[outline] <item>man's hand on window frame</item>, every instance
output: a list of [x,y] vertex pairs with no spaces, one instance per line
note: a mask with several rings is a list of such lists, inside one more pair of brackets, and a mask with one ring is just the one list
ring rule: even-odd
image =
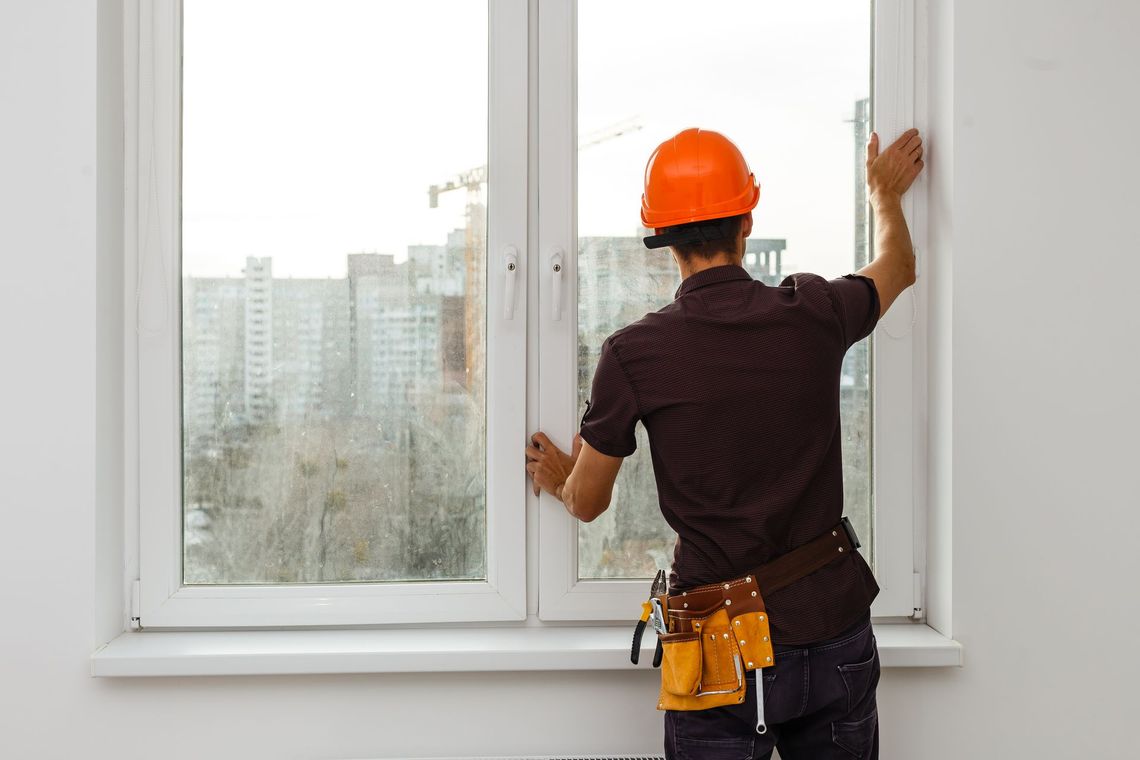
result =
[[583,443],[580,434],[575,434],[571,453],[567,454],[554,445],[546,434],[540,431],[531,436],[531,445],[526,446],[527,470],[531,476],[534,496],[538,496],[541,490],[547,491],[563,502],[562,490],[578,459]]
[[531,438],[532,445],[526,447],[527,471],[531,474],[535,496],[545,489],[562,502],[571,516],[583,522],[592,522],[609,507],[615,482],[624,458],[601,453],[585,442],[580,433],[575,435],[571,454],[566,454],[556,447],[543,432],[537,432]]

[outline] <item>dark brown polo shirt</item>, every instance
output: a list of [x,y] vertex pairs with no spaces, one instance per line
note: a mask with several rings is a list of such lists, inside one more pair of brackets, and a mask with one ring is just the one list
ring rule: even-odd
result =
[[[754,279],[742,266],[721,264],[684,278],[671,303],[614,332],[605,339],[580,429],[583,439],[603,454],[626,457],[635,452],[635,423],[640,419],[646,428],[662,514],[678,535],[669,579],[670,593],[739,576],[833,528],[843,514],[840,419],[840,369],[846,351],[875,328],[880,306],[873,280],[853,273],[829,280],[812,273],[789,274],[777,288]],[[856,551],[787,587],[765,596],[775,644],[808,644],[835,636],[865,616],[879,589],[865,560]]]

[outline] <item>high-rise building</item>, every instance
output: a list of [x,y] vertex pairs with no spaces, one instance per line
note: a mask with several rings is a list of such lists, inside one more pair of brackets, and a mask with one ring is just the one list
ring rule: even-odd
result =
[[[474,341],[469,340],[467,280],[468,276],[466,263],[469,235],[466,229],[457,229],[449,233],[445,246],[408,246],[409,260],[415,270],[416,291],[420,299],[431,298],[438,332],[435,342],[438,353],[438,369],[443,389],[467,390],[475,379],[469,372],[474,369],[481,378],[484,361],[478,357],[468,357],[468,344],[482,345],[482,335],[485,331],[485,324],[474,326],[478,335]],[[483,285],[477,279],[473,288],[479,290]]]
[[464,278],[463,249],[463,230],[458,230],[449,234],[447,245],[408,245],[408,260],[415,270],[414,281],[416,292],[423,294],[448,295],[463,295],[465,288]]
[[462,252],[451,246],[416,246],[409,249],[409,258],[398,265],[390,254],[350,254],[348,269],[350,326],[349,335],[352,392],[358,413],[382,416],[395,410],[428,402],[450,388],[466,393],[470,390],[470,360],[466,353],[470,334],[468,323],[469,297],[463,290],[466,280]]
[[199,278],[185,277],[183,281],[183,343],[182,360],[184,429],[188,440],[207,435],[240,419],[244,413],[245,385],[245,281],[239,278]]
[[273,305],[272,262],[271,257],[247,257],[245,270],[245,331],[245,388],[244,401],[246,418],[254,424],[269,421],[273,415],[273,356],[272,309]]
[[324,418],[331,418],[350,413],[349,314],[348,284],[344,278],[308,279],[273,279],[272,323],[273,345],[273,394],[279,420],[298,420],[313,415]]
[[402,401],[411,348],[407,329],[413,284],[409,279],[410,267],[396,265],[393,254],[350,254],[348,258],[348,274],[350,297],[350,329],[352,386],[356,413],[380,417]]

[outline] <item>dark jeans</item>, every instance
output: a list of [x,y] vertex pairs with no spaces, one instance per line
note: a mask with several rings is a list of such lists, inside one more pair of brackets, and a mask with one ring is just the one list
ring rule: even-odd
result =
[[[880,673],[878,652],[869,617],[834,639],[803,647],[775,645],[775,664],[769,668],[747,672],[747,697],[744,703],[693,711],[664,711],[665,756],[670,760],[769,760],[775,747],[783,760],[878,759],[878,733],[876,691]],[[759,672],[763,679],[766,734],[756,733],[755,677]]]

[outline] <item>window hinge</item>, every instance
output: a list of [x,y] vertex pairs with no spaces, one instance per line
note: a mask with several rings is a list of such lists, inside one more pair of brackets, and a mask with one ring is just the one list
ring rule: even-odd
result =
[[131,590],[130,616],[129,625],[131,630],[142,630],[140,607],[140,581],[136,579],[132,581]]
[[913,611],[910,617],[914,620],[919,621],[924,620],[924,587],[922,573],[915,572],[913,575]]

